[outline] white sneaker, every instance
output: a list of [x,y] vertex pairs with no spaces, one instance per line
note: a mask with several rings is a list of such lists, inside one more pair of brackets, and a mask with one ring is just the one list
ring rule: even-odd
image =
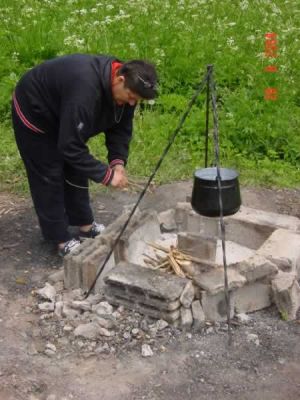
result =
[[89,238],[94,238],[99,235],[105,230],[105,226],[103,224],[99,224],[94,221],[91,228],[88,232],[84,232],[80,231],[79,236],[80,240],[83,240]]
[[66,256],[67,254],[71,253],[77,248],[80,246],[80,241],[74,238],[66,242],[62,248],[58,250],[58,255],[62,257]]

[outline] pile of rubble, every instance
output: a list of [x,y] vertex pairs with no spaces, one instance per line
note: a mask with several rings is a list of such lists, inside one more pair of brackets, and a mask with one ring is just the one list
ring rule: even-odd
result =
[[[47,341],[42,346],[42,352],[50,357],[60,354],[59,347],[65,355],[75,352],[79,352],[84,356],[111,354],[125,348],[137,348],[143,357],[153,356],[153,352],[161,352],[165,351],[164,345],[175,338],[176,332],[166,321],[146,318],[137,313],[129,312],[122,306],[114,307],[106,301],[101,294],[90,295],[86,300],[82,300],[83,294],[81,289],[65,291],[62,284],[63,270],[49,276],[51,284],[47,282],[44,287],[33,292],[36,299],[37,312],[41,313],[40,320],[40,335]],[[30,347],[31,354],[36,354],[38,350]],[[156,338],[162,339],[158,344]]]

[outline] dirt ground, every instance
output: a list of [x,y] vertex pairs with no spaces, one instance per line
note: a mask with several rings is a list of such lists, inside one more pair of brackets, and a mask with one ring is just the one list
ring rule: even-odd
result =
[[[45,345],[45,338],[39,335],[40,314],[32,312],[33,297],[31,293],[34,288],[43,286],[49,274],[61,267],[62,261],[56,256],[54,247],[42,240],[30,199],[24,199],[0,193],[0,400],[65,400],[69,399],[88,400],[172,400],[186,399],[221,400],[295,400],[300,399],[300,321],[287,322],[281,321],[274,307],[251,315],[251,321],[247,324],[233,327],[233,346],[228,347],[226,330],[214,326],[200,334],[179,333],[168,340],[157,338],[156,350],[151,358],[142,358],[139,346],[124,349],[112,354],[83,357],[80,352],[69,354],[58,347],[55,357],[49,357],[42,352],[31,352],[32,344],[37,348]],[[243,204],[252,207],[296,216],[300,218],[300,191],[244,188],[242,192]],[[93,196],[93,206],[97,220],[107,224],[118,216],[123,206],[134,203],[138,193],[114,191]],[[147,194],[140,208],[153,208],[160,211],[175,205],[177,201],[183,201],[191,191],[191,182],[183,182],[159,187],[151,194]],[[256,334],[258,340],[249,340],[249,334]]]

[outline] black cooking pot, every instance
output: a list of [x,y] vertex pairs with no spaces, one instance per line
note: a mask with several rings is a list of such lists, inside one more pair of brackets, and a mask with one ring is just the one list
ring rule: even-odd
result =
[[[198,214],[210,217],[216,217],[220,215],[219,200],[219,195],[217,177],[217,167],[200,169],[195,171],[191,205]],[[235,214],[239,210],[241,203],[240,191],[237,172],[233,170],[225,168],[220,168],[221,182],[221,192],[223,204],[223,216]]]

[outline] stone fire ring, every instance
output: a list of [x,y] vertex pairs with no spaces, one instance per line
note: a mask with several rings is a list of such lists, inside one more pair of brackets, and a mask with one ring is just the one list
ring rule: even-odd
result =
[[[226,307],[224,291],[224,276],[220,243],[220,232],[219,219],[200,216],[193,211],[190,204],[186,202],[159,214],[153,211],[136,212],[95,286],[95,292],[104,294],[108,302],[114,305],[121,305],[153,318],[162,319],[185,329],[199,329],[208,321],[226,321]],[[263,309],[275,303],[282,318],[286,320],[295,319],[297,311],[300,306],[300,288],[298,282],[300,275],[300,222],[299,218],[244,207],[236,215],[225,217],[226,231],[226,247],[230,296],[230,310],[232,318],[236,313],[248,313]],[[97,273],[130,212],[127,210],[109,226],[103,234],[95,239],[88,239],[71,255],[66,256],[64,262],[64,283],[66,288],[76,288],[89,289]],[[149,247],[148,242],[162,243],[164,246],[177,245],[179,249],[197,257],[207,260],[207,264],[194,264],[188,274],[189,278],[183,278],[147,267],[144,260],[145,255],[154,250]]]

